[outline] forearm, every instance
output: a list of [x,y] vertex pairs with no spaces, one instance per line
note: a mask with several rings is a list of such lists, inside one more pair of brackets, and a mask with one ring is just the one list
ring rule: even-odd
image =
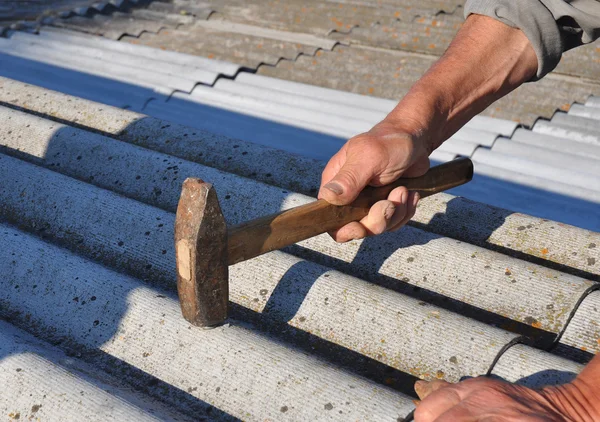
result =
[[432,149],[437,147],[473,117],[482,111],[493,102],[507,94],[534,76],[537,69],[537,58],[528,40],[521,31],[490,18],[471,14],[446,52],[411,89],[390,114],[386,118],[387,122],[397,125],[404,130],[415,135]]

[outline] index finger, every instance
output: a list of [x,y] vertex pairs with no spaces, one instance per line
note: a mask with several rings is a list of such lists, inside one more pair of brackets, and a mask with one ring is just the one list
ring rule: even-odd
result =
[[446,386],[442,385],[439,389],[429,394],[418,406],[415,411],[415,422],[435,422],[442,415],[461,403],[461,397],[456,388],[452,385]]

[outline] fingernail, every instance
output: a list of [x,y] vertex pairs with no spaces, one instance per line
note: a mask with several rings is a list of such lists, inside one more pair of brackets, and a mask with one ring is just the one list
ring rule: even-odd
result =
[[336,182],[330,182],[326,184],[322,187],[326,188],[331,191],[335,194],[338,195],[342,195],[343,193],[343,189],[341,185],[340,185]]
[[416,393],[420,396],[422,392],[422,391],[427,384],[425,381],[419,380],[420,381],[416,381],[414,387]]
[[395,210],[395,206],[393,205],[388,205],[384,210],[384,217],[386,220],[390,220],[394,214]]
[[414,196],[413,197],[413,201],[412,203],[413,207],[416,207],[418,202],[420,198],[420,196],[418,192],[415,192]]

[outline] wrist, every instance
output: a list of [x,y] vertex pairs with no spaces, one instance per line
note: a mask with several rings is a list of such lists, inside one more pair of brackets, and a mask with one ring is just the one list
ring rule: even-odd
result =
[[395,140],[405,145],[404,146],[410,145],[411,154],[428,157],[437,146],[433,142],[434,137],[432,135],[431,128],[435,128],[435,125],[423,123],[421,119],[412,117],[405,115],[401,118],[397,118],[390,114],[382,121],[373,127],[368,133],[378,137],[384,137],[390,140]]
[[556,387],[546,387],[542,392],[559,414],[563,415],[565,419],[576,422],[592,422],[600,420],[600,394],[587,382],[579,377],[571,383]]

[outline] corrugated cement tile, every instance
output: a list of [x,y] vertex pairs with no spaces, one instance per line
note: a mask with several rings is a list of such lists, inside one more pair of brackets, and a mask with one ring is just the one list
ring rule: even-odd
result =
[[[594,291],[584,299],[566,328],[557,347],[556,352],[572,359],[581,360],[589,359],[594,355],[600,352],[600,291]],[[592,244],[593,249],[600,248],[600,244]],[[589,258],[593,262],[596,258]]]
[[577,363],[572,361],[528,346],[523,344],[517,344],[507,349],[500,357],[492,370],[491,374],[507,381],[526,386],[530,388],[539,388],[567,383],[573,380],[579,372],[583,369],[583,365]]
[[251,325],[232,320],[229,325],[207,331],[190,326],[181,316],[179,304],[174,295],[150,288],[137,280],[112,271],[29,235],[5,226],[0,231],[4,247],[0,252],[4,274],[0,291],[3,306],[0,311],[36,335],[61,343],[76,350],[82,357],[159,397],[171,405],[197,418],[207,417],[222,420],[242,419],[251,421],[274,420],[395,420],[406,415],[412,407],[412,402],[408,397],[348,372],[269,337]]
[[[260,66],[258,74],[362,94],[393,99],[400,99],[435,60],[436,56],[355,46],[350,47],[338,46],[332,52],[320,51],[313,57],[301,57],[295,62],[282,62],[277,66]],[[483,114],[489,116],[519,121],[526,124],[531,124],[540,116],[550,116],[555,112],[556,104],[567,107],[574,102],[582,102],[590,95],[600,93],[600,85],[576,78],[571,78],[558,75],[550,75],[534,84],[525,84],[507,96],[490,106]]]
[[217,13],[211,17],[281,29],[300,32],[308,32],[326,36],[333,31],[340,32],[347,32],[358,26],[368,27],[377,23],[390,24],[398,20],[411,21],[417,16],[433,16],[442,11],[453,12],[457,6],[443,2],[420,2],[414,1],[389,4],[357,2],[353,4],[347,4],[341,2],[297,1],[276,1],[229,1],[225,4],[214,0],[211,4]]
[[176,23],[162,22],[141,18],[137,18],[130,14],[116,12],[110,15],[96,15],[93,17],[85,17],[77,16],[61,19],[56,19],[52,21],[52,25],[57,27],[69,29],[97,35],[101,35],[107,38],[119,40],[123,35],[128,35],[136,37],[147,31],[155,33],[161,29],[179,25]]
[[[437,373],[446,374],[447,379],[458,380],[463,375],[477,375],[485,372],[500,349],[516,336],[420,302],[416,299],[397,294],[306,261],[278,252],[238,265],[230,272],[231,298],[233,302],[258,312],[267,307],[266,314],[280,321],[419,377],[430,377]],[[172,237],[175,216],[111,193],[5,156],[1,161],[6,172],[21,165],[34,178],[46,174],[48,193],[54,192],[53,197],[25,192],[26,204],[31,200],[57,207],[53,217],[25,211],[18,223],[14,220],[18,207],[7,200],[1,214],[6,219],[34,232],[42,229],[44,235],[96,259],[169,289],[174,287],[171,280],[174,269]],[[96,176],[90,180],[107,188],[116,187],[118,192],[141,196],[127,189],[136,185],[151,190],[141,194],[147,202],[156,203],[155,196],[171,201],[167,208],[173,210],[179,194],[181,180],[194,174],[216,183],[219,176],[209,169],[191,168],[184,162],[163,162],[168,156],[149,154],[133,146],[118,152],[120,141],[115,144],[110,156],[103,156],[101,143],[89,144],[83,149],[96,151],[95,160],[99,163],[111,162],[104,174],[92,171]],[[263,185],[251,186],[240,180],[238,188],[223,197],[226,218],[232,223],[280,209],[283,198],[274,197],[280,190]],[[155,171],[155,162],[179,182],[171,183],[162,180]],[[7,183],[1,197],[11,197],[13,193],[24,193],[20,186]],[[239,197],[234,191],[253,193],[251,198],[266,198],[258,207],[252,207],[252,199]],[[87,152],[80,150],[71,162],[92,168],[90,161],[80,158]],[[122,224],[116,222],[117,211],[126,209],[137,222],[122,218]],[[49,167],[71,173],[66,162],[45,162]],[[87,214],[86,218],[74,218],[69,223],[66,209]],[[69,153],[56,144],[57,150],[47,151],[47,156],[56,157]],[[452,356],[458,357],[461,365],[454,365],[448,359]],[[135,163],[142,166],[138,169],[120,166]],[[132,176],[130,183],[123,177],[124,170]],[[348,318],[353,319],[352,330],[346,328]],[[104,210],[101,216],[92,204],[96,204]],[[227,174],[220,174],[224,182],[220,186],[226,186]],[[64,189],[65,194],[58,196],[54,189]],[[270,268],[267,275],[260,268]],[[438,356],[443,348],[445,357]],[[96,140],[111,143],[109,139]],[[419,334],[418,341],[412,336]]]
[[0,381],[4,387],[0,399],[0,412],[11,420],[79,420],[83,418],[89,421],[116,420],[167,421],[195,420],[182,415],[177,411],[134,391],[129,387],[104,373],[100,370],[73,357],[69,357],[61,350],[43,343],[31,335],[5,322],[0,320]]
[[[406,294],[422,290],[426,297],[432,292],[434,302],[448,296],[459,302],[454,308],[461,309],[463,303],[547,332],[556,333],[560,331],[577,300],[593,284],[585,280],[413,228],[405,228],[400,236],[389,235],[340,246],[324,235],[300,243],[299,254],[327,265],[377,281]],[[41,223],[45,233],[65,244],[72,244],[85,253],[125,268],[146,279],[153,279],[163,286],[169,285],[174,264],[171,260],[172,240],[172,214],[151,216],[152,211],[136,211],[138,220],[134,229],[131,221],[104,227],[90,226],[88,220],[71,222],[65,210],[108,214],[102,220],[111,221],[110,211],[127,207],[113,203],[114,198],[100,190],[83,194],[87,187],[76,183],[62,194],[55,191],[59,185],[70,181],[52,173],[42,176],[46,171],[6,157],[3,161],[5,177],[3,216],[11,222],[35,228]],[[48,157],[47,166],[71,173],[78,165],[85,174],[78,173],[78,177],[135,197],[149,203],[166,204],[173,211],[178,197],[180,183],[189,175],[201,176],[219,186],[229,221],[239,222],[261,214],[265,214],[309,202],[311,198],[289,193],[207,168],[194,169],[192,164],[176,158],[154,153],[94,135],[90,136],[59,127],[55,128],[58,133],[64,131],[64,137],[54,135],[51,123],[37,143],[22,142],[10,149],[21,149],[26,156],[42,155],[30,147],[41,148]],[[30,183],[47,185],[47,189],[37,192],[28,191],[25,196],[15,195]],[[10,168],[21,165],[28,167],[26,179],[11,177],[17,171]],[[67,146],[69,137],[90,143],[85,147],[73,149]],[[26,208],[30,200],[44,205],[45,214]],[[77,189],[82,190],[77,206],[70,197]],[[531,298],[530,292],[543,286],[542,293]],[[85,168],[77,162],[89,156],[90,160]],[[487,321],[489,314],[472,315]],[[253,206],[256,197],[264,198],[258,206]],[[35,182],[29,178],[40,178],[45,181]],[[106,247],[106,243],[112,244],[112,252]],[[66,153],[66,162],[59,161]],[[258,195],[256,188],[264,191]]]
[[[315,197],[324,163],[314,160],[238,140],[232,140],[132,112],[100,104],[10,80],[2,79],[0,85],[0,98],[3,102],[54,118],[80,124],[87,128],[107,134],[117,139],[177,157],[233,173]],[[600,272],[600,259],[592,266],[588,265],[588,258],[598,258],[596,249],[588,249],[588,244],[595,243],[600,244],[600,234],[567,225],[516,213],[445,194],[440,194],[422,201],[413,223],[427,230],[542,264],[598,281]],[[8,124],[5,130],[15,130],[16,125]],[[7,114],[6,121],[10,124],[12,117]]]
[[123,37],[123,41],[157,48],[232,62],[246,67],[255,68],[264,63],[274,65],[282,59],[294,60],[301,54],[313,55],[317,51],[317,47],[275,40],[269,38],[257,37],[231,32],[225,32],[199,26],[185,26],[178,30],[162,30],[156,34],[144,33],[139,38],[127,36]]

